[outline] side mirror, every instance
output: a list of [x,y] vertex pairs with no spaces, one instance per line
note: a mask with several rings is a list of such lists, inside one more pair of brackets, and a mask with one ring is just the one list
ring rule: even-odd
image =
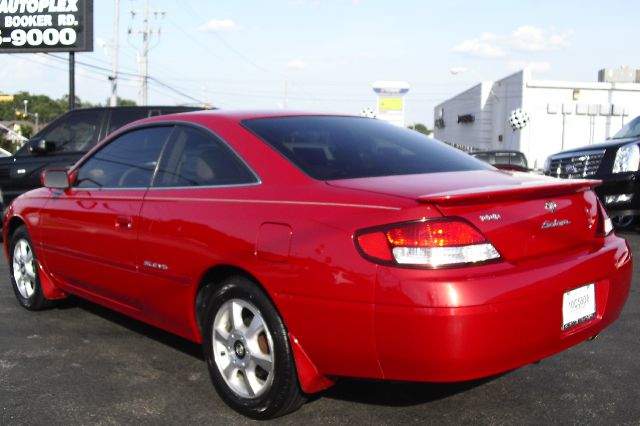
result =
[[48,188],[57,189],[68,189],[71,185],[70,178],[66,170],[60,169],[52,169],[43,171],[42,180],[43,186]]
[[29,148],[30,152],[37,154],[45,154],[54,150],[55,150],[55,143],[49,142],[44,139],[36,139],[31,142]]

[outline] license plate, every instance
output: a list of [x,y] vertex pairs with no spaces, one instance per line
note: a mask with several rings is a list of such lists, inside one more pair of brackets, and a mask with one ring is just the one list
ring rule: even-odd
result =
[[562,331],[571,327],[593,318],[596,314],[595,295],[595,284],[591,283],[581,287],[565,292],[563,298],[563,320]]

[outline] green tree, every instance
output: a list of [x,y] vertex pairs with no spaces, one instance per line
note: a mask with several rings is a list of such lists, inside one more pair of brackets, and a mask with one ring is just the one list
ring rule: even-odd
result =
[[120,106],[137,106],[136,101],[128,99],[124,99],[119,97],[117,97],[117,105]]
[[425,135],[429,136],[434,132],[425,125],[421,123],[416,123],[407,127],[410,129],[416,131]]
[[24,112],[24,100],[28,101],[27,106],[30,121],[34,121],[34,114],[38,113],[40,122],[43,123],[49,122],[67,111],[67,106],[60,100],[55,100],[43,95],[33,95],[28,92],[23,91],[15,94],[13,102],[6,102],[0,103],[0,121],[13,121],[17,119],[23,119],[26,117],[18,117],[16,112]]

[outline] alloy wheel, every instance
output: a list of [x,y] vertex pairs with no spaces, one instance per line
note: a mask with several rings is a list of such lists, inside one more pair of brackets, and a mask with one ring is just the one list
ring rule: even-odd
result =
[[253,304],[241,299],[230,299],[221,306],[215,316],[212,333],[214,361],[222,377],[229,388],[239,397],[252,399],[260,396],[269,390],[273,382],[274,374],[274,361],[272,337],[260,312]]
[[24,299],[28,299],[34,294],[36,286],[36,264],[32,249],[29,243],[26,239],[20,239],[15,243],[13,254],[13,276],[19,292]]

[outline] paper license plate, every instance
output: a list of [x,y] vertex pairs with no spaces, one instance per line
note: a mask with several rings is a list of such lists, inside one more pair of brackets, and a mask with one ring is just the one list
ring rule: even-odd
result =
[[592,283],[587,285],[565,292],[563,298],[563,320],[562,331],[571,327],[593,318],[596,314],[595,295],[595,284]]

